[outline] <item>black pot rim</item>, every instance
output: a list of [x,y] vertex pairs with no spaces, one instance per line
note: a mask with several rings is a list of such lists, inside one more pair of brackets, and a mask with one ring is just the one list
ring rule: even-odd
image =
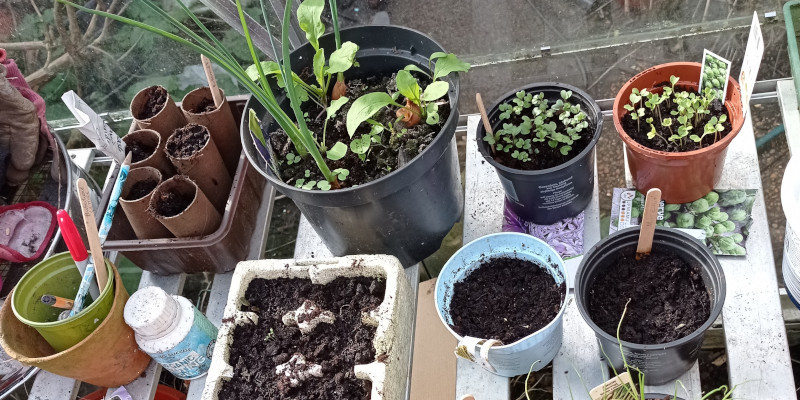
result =
[[[594,323],[589,314],[579,294],[581,278],[586,273],[587,267],[583,260],[578,269],[574,280],[576,305],[585,322],[591,327],[595,334],[601,336],[605,339],[631,349],[648,351],[669,349],[681,346],[695,339],[697,335],[702,334],[711,326],[721,313],[726,295],[726,287],[724,271],[716,256],[709,251],[703,244],[698,242],[698,247],[702,248],[712,263],[711,268],[704,263],[703,268],[707,270],[715,270],[719,271],[720,283],[719,300],[714,304],[707,321],[696,330],[681,338],[674,341],[661,344],[638,344],[622,340],[609,334]],[[634,232],[638,232],[640,227],[636,226],[618,231],[593,246],[584,256],[584,261],[592,253],[599,251],[610,239]],[[694,237],[676,229],[656,226],[655,236],[668,235],[676,235],[688,240],[697,241]]]
[[[451,141],[452,135],[441,135],[443,128],[437,134],[433,141],[427,147],[404,166],[382,177],[358,186],[341,189],[324,191],[320,190],[306,190],[289,185],[284,182],[280,178],[275,176],[273,171],[269,168],[263,171],[258,160],[254,160],[253,157],[261,157],[260,153],[256,147],[255,152],[260,154],[252,154],[245,144],[244,148],[246,156],[255,169],[268,179],[270,183],[278,188],[282,192],[286,191],[300,193],[307,195],[314,195],[331,197],[336,196],[342,197],[347,196],[352,196],[354,192],[359,192],[367,188],[383,185],[398,175],[408,170],[412,164],[431,154],[432,148],[440,147],[439,143],[444,140]],[[448,117],[442,125],[444,127],[457,121],[459,117],[458,106],[460,91],[460,75],[456,72],[448,75],[452,88],[453,95],[448,94],[451,109]],[[410,32],[427,38],[443,52],[445,51],[439,43],[420,31],[410,28],[392,25],[368,25],[366,26],[357,26],[341,29],[340,33],[376,28]],[[251,107],[250,103],[257,100],[251,95],[246,104],[242,117],[242,127],[248,126],[245,120]],[[253,140],[249,129],[240,129],[240,137],[242,141]],[[334,33],[327,33],[322,37],[331,36]],[[302,46],[311,45],[307,43]],[[253,147],[257,146],[253,142]],[[358,52],[355,57],[358,58]],[[444,136],[448,136],[445,140]]]
[[593,137],[589,144],[579,153],[562,164],[550,168],[539,170],[522,170],[509,167],[501,164],[495,160],[489,153],[486,142],[482,139],[486,132],[483,124],[478,124],[476,139],[480,153],[486,161],[496,169],[515,174],[532,176],[549,174],[567,168],[584,157],[593,150],[597,143],[602,132],[603,116],[598,104],[588,93],[574,86],[568,84],[556,82],[538,82],[525,85],[512,90],[506,93],[496,100],[487,113],[487,117],[493,114],[499,105],[515,95],[518,91],[534,92],[539,90],[555,88],[572,91],[574,96],[582,97],[587,103],[591,105],[596,117],[595,126],[593,132]]

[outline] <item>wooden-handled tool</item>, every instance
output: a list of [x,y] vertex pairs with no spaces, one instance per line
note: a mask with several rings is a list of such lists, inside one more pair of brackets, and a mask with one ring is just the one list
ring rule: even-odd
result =
[[94,212],[91,200],[91,196],[87,182],[83,178],[79,178],[77,182],[79,198],[86,232],[93,262],[95,266],[95,274],[99,289],[102,292],[108,280],[108,276],[102,252],[102,249],[95,220]]
[[205,56],[201,54],[201,60],[205,73],[214,102],[216,108],[218,108],[222,105],[223,99],[221,94],[213,72],[211,63],[209,59]]
[[636,254],[637,261],[650,254],[652,249],[652,245],[658,212],[661,199],[661,190],[657,188],[653,188],[647,191],[644,210],[640,227],[640,231]]

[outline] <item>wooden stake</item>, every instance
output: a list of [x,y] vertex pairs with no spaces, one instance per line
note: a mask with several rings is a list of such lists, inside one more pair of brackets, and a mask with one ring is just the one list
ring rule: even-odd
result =
[[216,108],[218,108],[222,105],[223,101],[222,96],[219,89],[213,72],[211,63],[209,59],[205,56],[201,54],[201,60],[206,76],[209,86],[211,92],[213,97],[214,103]]
[[661,190],[657,188],[652,188],[647,192],[642,220],[640,227],[640,231],[636,254],[636,259],[639,260],[651,253],[653,239],[661,196]]
[[[476,93],[476,103],[480,113],[483,124],[485,129],[490,135],[495,135],[492,128],[483,102],[480,93]],[[493,144],[490,144],[490,149],[491,147],[492,154],[495,154],[495,148]]]
[[79,178],[77,182],[78,188],[78,195],[80,202],[85,228],[92,258],[95,266],[95,274],[99,289],[102,292],[108,281],[108,277],[97,228],[88,185],[84,178]]

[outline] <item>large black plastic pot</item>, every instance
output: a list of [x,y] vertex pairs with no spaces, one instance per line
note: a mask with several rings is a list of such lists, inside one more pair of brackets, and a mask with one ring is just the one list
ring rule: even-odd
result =
[[521,90],[535,94],[542,92],[550,103],[560,99],[560,90],[569,90],[573,92],[573,102],[577,101],[586,114],[589,125],[587,133],[593,134],[592,140],[587,147],[563,164],[543,170],[521,170],[508,167],[499,163],[492,157],[489,145],[483,139],[486,134],[483,124],[479,125],[476,138],[479,151],[488,163],[496,169],[510,207],[515,213],[524,219],[539,224],[551,224],[563,219],[575,216],[585,209],[591,199],[594,187],[595,147],[602,131],[602,115],[598,105],[587,93],[571,85],[553,82],[545,82],[526,85],[502,95],[488,112],[490,123],[495,131],[501,128],[499,105],[515,97],[517,92]]
[[584,257],[576,274],[575,283],[575,295],[579,311],[583,318],[594,331],[608,361],[617,371],[621,371],[623,367],[622,355],[619,350],[620,342],[627,362],[645,374],[645,382],[649,385],[657,385],[666,383],[676,379],[691,368],[699,354],[705,332],[720,314],[725,299],[726,289],[724,274],[719,262],[706,246],[687,234],[675,229],[656,227],[652,248],[673,253],[692,265],[697,265],[701,267],[702,278],[709,292],[711,303],[711,312],[707,321],[694,332],[678,340],[664,344],[646,345],[620,341],[615,337],[605,332],[592,321],[587,308],[589,289],[597,276],[605,273],[606,267],[615,262],[619,251],[628,251],[635,254],[640,227],[631,227],[613,234],[595,245]]
[[[247,121],[243,120],[241,134],[244,150],[251,163],[282,193],[291,198],[306,217],[332,253],[337,256],[357,254],[389,254],[397,257],[404,266],[409,266],[427,257],[439,249],[442,240],[461,216],[463,208],[463,198],[457,152],[453,138],[458,121],[459,80],[456,72],[447,77],[451,86],[448,95],[451,111],[441,130],[431,144],[407,164],[387,176],[357,187],[331,191],[303,190],[283,183],[264,162],[269,156],[259,142],[253,139],[249,131]],[[353,41],[361,47],[355,58],[361,65],[345,74],[347,79],[387,75],[397,72],[409,64],[414,64],[429,72],[428,58],[432,53],[442,51],[441,46],[423,34],[414,30],[392,26],[362,26],[341,30],[341,41]],[[311,66],[314,51],[309,43],[291,53],[293,70],[298,71]],[[275,130],[277,126],[261,104],[252,97],[246,107],[253,108],[262,119],[266,135]],[[321,45],[329,55],[334,49],[334,37],[329,33],[320,39]],[[244,119],[248,114],[247,109],[243,114]],[[284,108],[288,110],[288,101]]]

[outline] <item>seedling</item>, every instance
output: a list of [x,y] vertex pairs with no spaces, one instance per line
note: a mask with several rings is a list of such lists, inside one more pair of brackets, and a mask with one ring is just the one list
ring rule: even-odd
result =
[[[562,90],[560,94],[560,98],[550,105],[543,92],[538,94],[528,93],[523,90],[516,93],[514,98],[498,106],[501,112],[499,117],[500,121],[510,121],[502,123],[502,128],[493,133],[487,132],[483,139],[492,147],[493,151],[502,151],[523,162],[529,161],[541,151],[534,143],[542,143],[551,148],[557,148],[562,155],[568,155],[574,143],[582,137],[581,133],[588,127],[587,115],[581,108],[580,104],[573,104],[569,101],[572,97],[572,91]],[[511,121],[515,119],[523,121],[516,124]]]
[[[701,96],[693,92],[675,90],[675,84],[679,81],[679,77],[670,76],[670,86],[664,86],[660,94],[644,89],[633,89],[629,99],[629,103],[623,106],[632,120],[637,122],[637,130],[641,129],[642,120],[651,127],[646,138],[653,140],[662,140],[667,147],[671,143],[683,148],[690,140],[702,147],[702,141],[708,135],[714,135],[714,143],[720,139],[720,135],[725,129],[724,124],[727,120],[727,116],[723,114],[718,117],[705,117],[711,113],[710,106],[718,97],[716,90],[709,87],[704,88]],[[670,111],[670,115],[662,115],[661,104],[665,102],[671,107],[677,104],[677,109]],[[698,134],[701,127],[703,132]]]

